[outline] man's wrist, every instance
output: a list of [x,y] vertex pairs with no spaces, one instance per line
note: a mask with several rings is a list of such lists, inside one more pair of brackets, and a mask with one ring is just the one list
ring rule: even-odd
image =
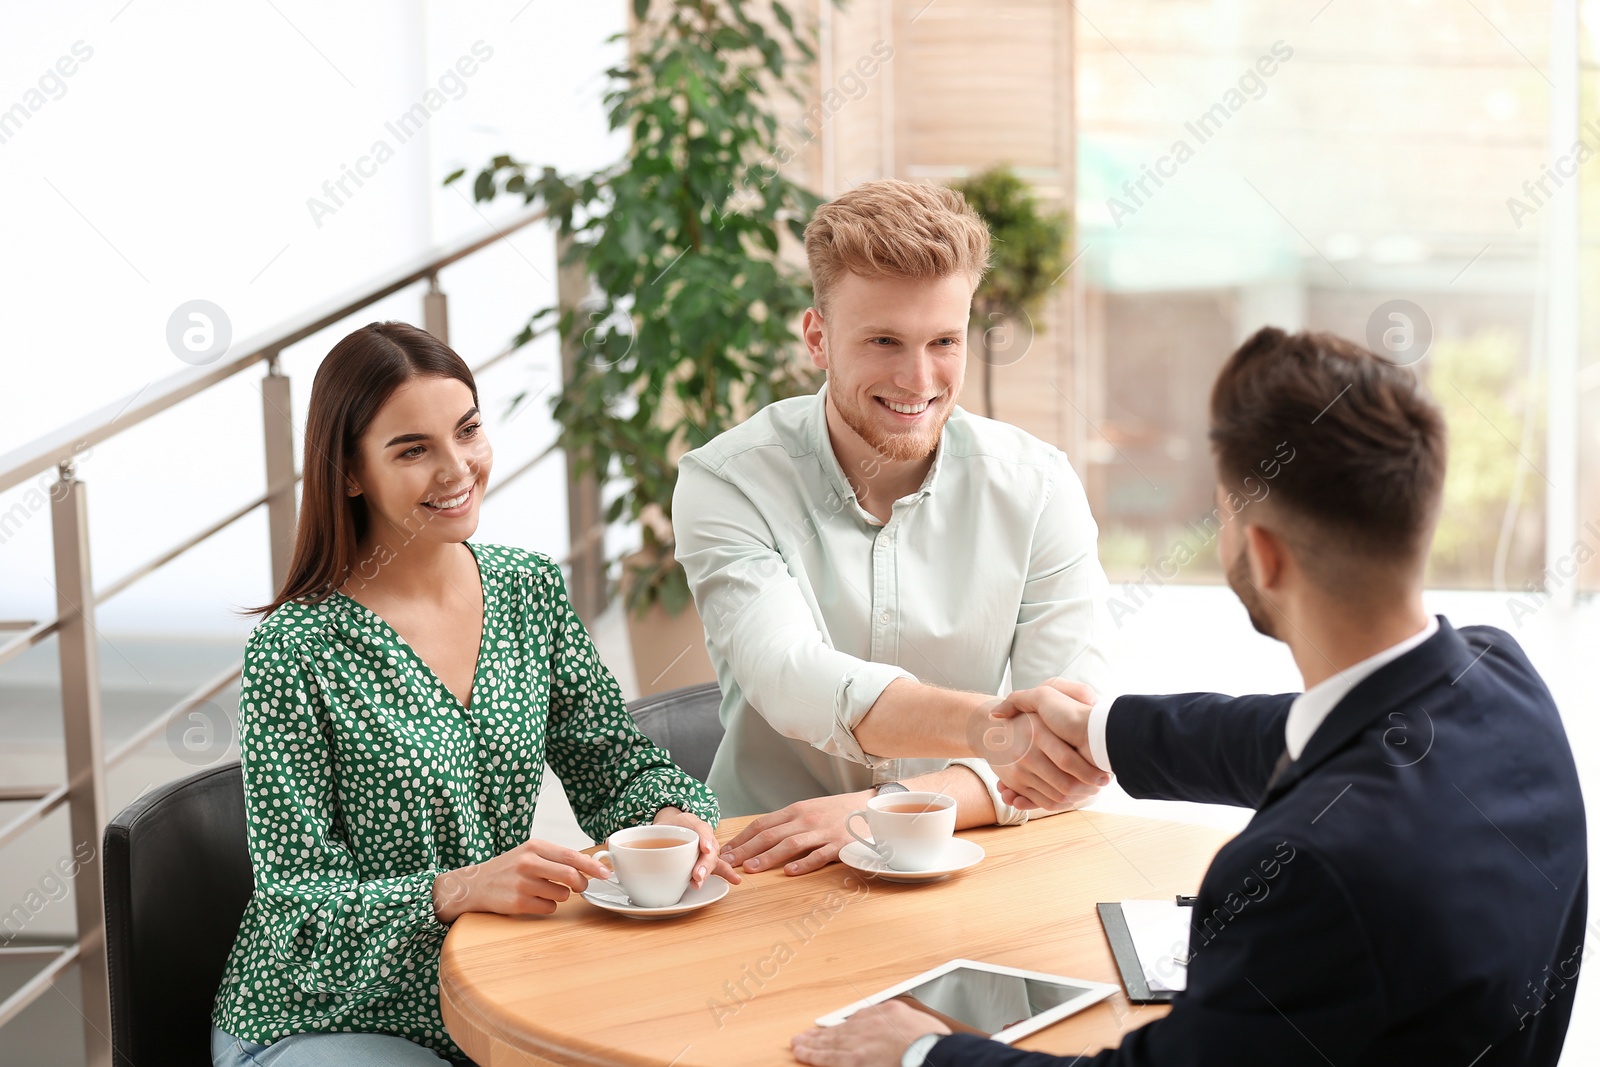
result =
[[937,1032],[931,1032],[919,1037],[911,1043],[901,1058],[901,1067],[923,1067],[927,1056],[935,1044],[945,1035]]
[[979,781],[991,806],[995,825],[1014,825],[1027,822],[1029,816],[1027,812],[1006,804],[1000,793],[1001,784],[997,774],[986,760],[973,757],[963,757],[951,761],[950,767],[962,767]]
[[1092,707],[1087,723],[1090,761],[1107,774],[1115,774],[1110,759],[1107,744],[1107,719],[1117,697],[1112,696],[1100,700]]

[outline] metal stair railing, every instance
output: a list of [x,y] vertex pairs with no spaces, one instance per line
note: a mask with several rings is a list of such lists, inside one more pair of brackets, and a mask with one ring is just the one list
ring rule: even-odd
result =
[[[0,947],[0,958],[42,958],[43,969],[0,1004],[0,1029],[10,1022],[76,962],[82,981],[84,1035],[88,1067],[113,1067],[100,846],[106,819],[107,772],[144,746],[182,714],[228,688],[241,676],[242,660],[207,680],[106,754],[104,750],[95,612],[99,605],[259,508],[267,508],[273,589],[280,588],[290,563],[296,519],[296,446],[288,378],[278,359],[285,348],[423,280],[423,327],[448,344],[447,300],[438,283],[439,271],[547,217],[542,209],[520,214],[480,235],[419,257],[382,278],[230,348],[230,354],[214,365],[187,368],[0,457],[0,494],[34,479],[50,501],[57,610],[53,619],[0,622],[0,666],[52,636],[57,638],[67,774],[62,785],[0,785],[0,802],[32,803],[0,828],[0,849],[66,804],[75,856],[87,855],[74,880],[78,939],[67,947]],[[75,460],[96,445],[263,362],[267,369],[260,383],[265,450],[265,492],[98,590],[91,579],[87,485],[76,476]],[[568,566],[575,605],[587,623],[604,607],[603,527],[592,479],[577,474],[570,456],[567,461],[570,500]],[[557,298],[562,308],[576,308],[587,296],[587,277],[569,264],[557,271]],[[486,500],[556,452],[549,448],[501,478],[485,493]],[[473,367],[475,374],[492,367],[517,350],[515,344]],[[563,372],[569,374],[574,352],[563,344]]]

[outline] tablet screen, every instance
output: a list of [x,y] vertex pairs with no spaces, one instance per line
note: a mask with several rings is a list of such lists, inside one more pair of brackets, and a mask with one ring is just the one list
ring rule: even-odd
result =
[[962,966],[924,982],[897,996],[917,1002],[913,1006],[939,1016],[955,1030],[964,1030],[990,1036],[1092,991],[1092,987],[1004,974]]

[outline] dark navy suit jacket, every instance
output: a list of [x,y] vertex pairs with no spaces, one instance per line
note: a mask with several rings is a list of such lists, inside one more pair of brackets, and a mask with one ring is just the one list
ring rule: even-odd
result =
[[1255,806],[1249,826],[1220,850],[1201,883],[1191,932],[1187,990],[1176,997],[1169,1015],[1128,1033],[1118,1048],[1071,1060],[1018,1050],[967,1034],[936,1043],[926,1063],[970,1067],[1241,1065],[1455,1065],[1555,1065],[1570,1016],[1584,943],[1587,869],[1585,815],[1574,762],[1553,698],[1513,638],[1487,626],[1455,630],[1442,619],[1437,634],[1360,682],[1328,715],[1298,758],[1268,787],[1284,743],[1291,695],[1232,698],[1213,694],[1119,698],[1107,718],[1107,753],[1124,790],[1136,797]]

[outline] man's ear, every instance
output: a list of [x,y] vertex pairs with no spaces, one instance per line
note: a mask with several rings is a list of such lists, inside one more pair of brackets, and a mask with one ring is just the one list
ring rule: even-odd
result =
[[828,370],[828,356],[826,348],[825,324],[819,311],[813,306],[805,311],[802,322],[802,334],[814,366],[821,370]]
[[1266,527],[1253,523],[1244,525],[1245,548],[1252,578],[1258,589],[1265,591],[1280,587],[1288,562],[1286,546],[1280,536]]

